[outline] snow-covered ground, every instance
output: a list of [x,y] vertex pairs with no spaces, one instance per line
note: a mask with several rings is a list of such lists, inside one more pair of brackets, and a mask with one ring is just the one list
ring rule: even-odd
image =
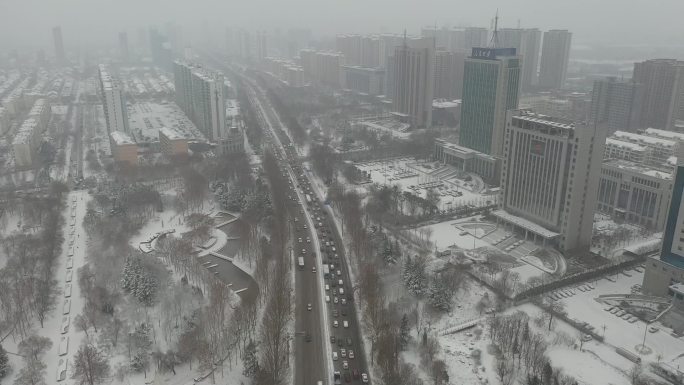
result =
[[[570,318],[576,318],[595,327],[598,334],[603,335],[603,328],[605,324],[605,342],[613,346],[622,348],[636,354],[635,346],[642,344],[645,330],[649,325],[640,320],[634,323],[630,323],[605,310],[607,305],[595,300],[599,295],[612,294],[631,294],[631,287],[636,284],[640,285],[643,281],[643,272],[638,272],[634,270],[625,270],[632,277],[629,277],[621,273],[611,275],[612,282],[604,278],[593,282],[594,290],[584,292],[574,289],[574,295],[561,299]],[[655,333],[646,332],[646,346],[652,349],[652,354],[641,356],[643,361],[657,362],[657,354],[662,355],[662,361],[671,363],[675,367],[684,364],[684,359],[679,357],[684,350],[684,340],[673,336],[663,326],[656,322],[652,325],[658,326],[661,330]]]
[[153,141],[158,140],[158,132],[161,127],[166,127],[175,128],[186,134],[188,137],[202,139],[202,135],[195,126],[180,109],[175,103],[169,102],[156,103],[151,101],[147,101],[133,104],[129,109],[129,122],[131,127],[131,131],[138,141],[142,141],[149,140]]
[[425,198],[428,190],[432,189],[438,193],[440,198],[439,208],[443,210],[468,204],[482,206],[488,201],[493,201],[496,197],[492,195],[485,195],[478,192],[484,185],[478,180],[464,181],[453,176],[457,169],[430,162],[434,168],[427,169],[420,166],[423,164],[412,158],[393,158],[387,160],[358,163],[354,163],[358,169],[369,173],[373,182],[388,185],[398,185],[402,190]]
[[[49,338],[53,344],[43,357],[46,367],[46,383],[51,384],[57,384],[58,368],[65,368],[64,364],[60,365],[60,360],[67,360],[68,375],[66,380],[61,384],[76,384],[74,380],[70,379],[70,361],[84,337],[83,332],[77,332],[72,323],[76,315],[80,314],[84,303],[78,283],[77,270],[86,262],[87,236],[83,227],[83,221],[89,196],[86,191],[74,191],[67,196],[67,205],[64,211],[65,225],[62,252],[57,260],[54,279],[59,283],[60,293],[56,302],[56,308],[46,317],[43,328],[35,321],[35,334]],[[14,369],[6,381],[11,384],[24,363],[15,356],[11,356]],[[3,345],[5,349],[11,352],[16,352],[16,344],[20,341],[13,341],[10,337]],[[73,247],[73,258],[68,255]]]

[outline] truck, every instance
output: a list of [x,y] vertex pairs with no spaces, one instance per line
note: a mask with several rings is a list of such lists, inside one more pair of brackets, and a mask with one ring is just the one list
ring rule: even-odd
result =
[[298,266],[300,270],[303,270],[304,268],[304,258],[300,256],[299,258],[298,256]]
[[327,279],[330,277],[330,270],[328,265],[326,264],[324,264],[323,267],[324,278]]

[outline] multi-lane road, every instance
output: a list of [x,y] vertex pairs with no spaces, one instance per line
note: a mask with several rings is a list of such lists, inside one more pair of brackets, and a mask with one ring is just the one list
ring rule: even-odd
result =
[[[295,333],[293,340],[295,358],[294,383],[298,385],[317,385],[320,380],[325,384],[334,384],[336,372],[340,383],[362,383],[364,378],[368,381],[366,363],[360,328],[354,305],[353,284],[349,277],[347,262],[342,240],[329,211],[312,189],[308,173],[303,169],[299,158],[277,113],[268,100],[266,93],[254,80],[243,75],[243,84],[257,115],[259,122],[269,136],[266,140],[272,145],[279,159],[282,172],[289,180],[290,188],[287,193],[291,203],[291,217],[294,234],[291,244],[292,262],[296,265],[295,280]],[[209,60],[223,70],[230,70],[219,60]],[[301,269],[297,263],[301,256],[305,262]]]

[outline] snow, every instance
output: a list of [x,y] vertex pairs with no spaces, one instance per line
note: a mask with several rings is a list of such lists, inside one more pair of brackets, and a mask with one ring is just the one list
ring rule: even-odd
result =
[[565,368],[565,372],[571,375],[577,380],[580,385],[592,385],[596,384],[615,385],[629,385],[630,381],[621,373],[615,369],[603,363],[590,355],[580,351],[563,348],[551,349],[548,354],[553,366],[561,366]]
[[469,234],[465,235],[459,235],[462,231],[455,227],[456,224],[472,220],[472,218],[442,222],[437,224],[425,226],[418,229],[427,228],[432,231],[432,236],[431,240],[437,249],[444,250],[450,246],[455,245],[463,249],[471,249],[490,245],[488,243]]
[[[76,272],[86,261],[86,240],[87,236],[83,227],[83,219],[89,197],[86,191],[76,191],[68,194],[66,207],[64,213],[65,221],[70,217],[72,201],[75,198],[75,204],[76,221],[74,239],[74,247],[75,251],[72,261],[73,268],[67,270],[67,252],[69,248],[68,244],[72,236],[66,233],[61,255],[58,259],[54,277],[57,281],[61,293],[58,296],[55,310],[49,313],[44,322],[44,327],[40,328],[38,321],[34,321],[35,333],[51,339],[53,346],[43,355],[43,361],[46,365],[46,383],[56,383],[60,358],[67,358],[70,365],[70,359],[81,344],[84,334],[76,331],[73,325],[69,326],[67,333],[61,335],[60,331],[65,317],[69,317],[69,324],[73,323],[74,316],[81,313],[84,303],[76,277]],[[18,373],[23,364],[16,356],[10,355],[14,369],[7,380],[7,383],[12,383],[14,378]],[[20,341],[13,341],[10,337],[3,346],[10,352],[16,352],[16,344]],[[62,349],[67,352],[64,356],[60,356],[60,340],[64,336],[68,341],[68,349],[65,344]],[[69,274],[73,275],[71,283],[70,298],[64,298],[70,292],[65,289],[67,284],[66,279]],[[70,302],[68,314],[63,315],[65,300]],[[69,377],[61,384],[76,384]]]

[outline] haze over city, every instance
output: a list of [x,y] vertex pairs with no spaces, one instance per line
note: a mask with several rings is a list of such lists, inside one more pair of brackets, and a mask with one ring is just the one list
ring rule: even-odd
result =
[[384,0],[362,1],[0,0],[0,385],[197,385],[682,385],[684,381],[684,27],[684,1],[504,1]]

